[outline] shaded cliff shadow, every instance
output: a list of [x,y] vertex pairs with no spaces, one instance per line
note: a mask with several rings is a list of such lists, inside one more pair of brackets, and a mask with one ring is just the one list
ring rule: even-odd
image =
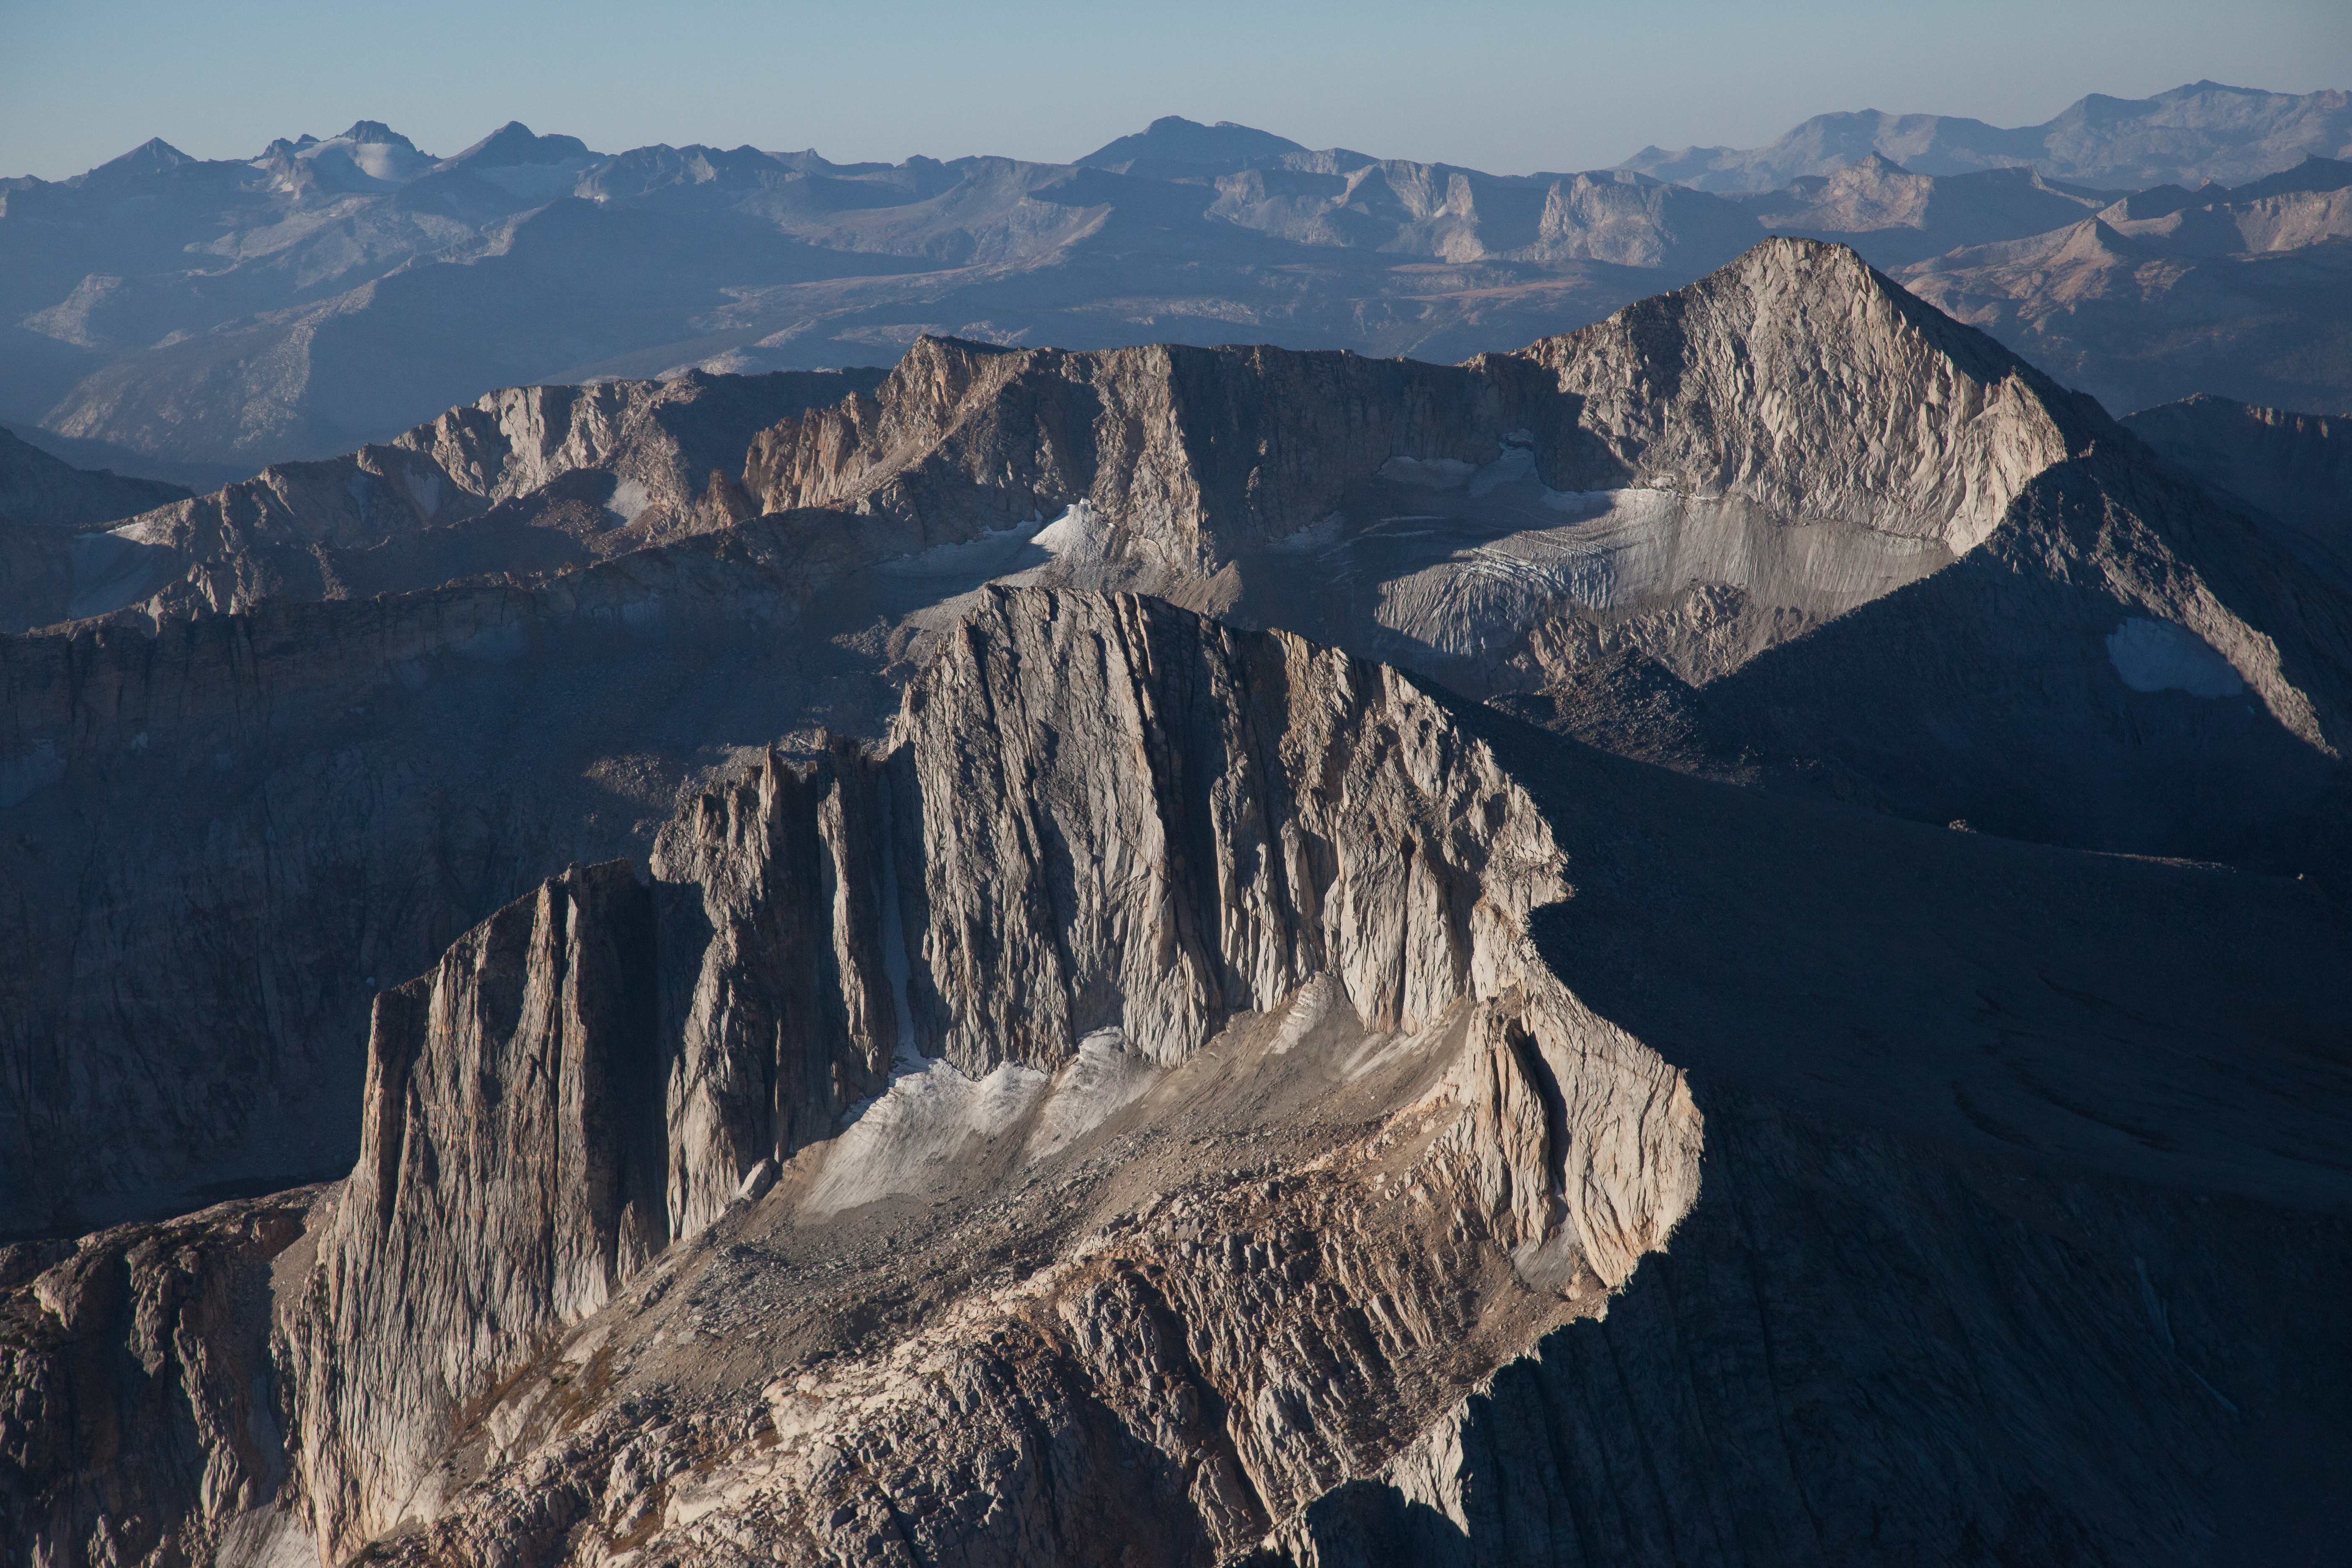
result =
[[2340,1480],[2352,1452],[2352,1367],[2339,1289],[2352,1279],[2352,1228],[2344,1221],[2114,1185],[1960,1169],[1903,1140],[1843,1131],[1742,1098],[1711,1104],[1703,1197],[1664,1252],[1646,1257],[1605,1316],[1561,1328],[1464,1403],[1456,1429],[1428,1456],[1463,1523],[1387,1481],[1357,1481],[1317,1501],[1289,1532],[1306,1550],[1260,1559],[1361,1568],[1496,1565],[1872,1563],[2217,1563],[2318,1562],[2352,1534],[2352,1492]]
[[[1707,685],[1694,712],[1718,760],[1760,767],[1769,782],[1805,786],[1926,823],[1964,820],[1979,831],[2105,851],[2225,859],[2287,871],[2316,870],[2331,858],[2325,847],[2348,845],[2346,770],[2272,717],[2252,688],[2231,698],[2131,689],[2111,660],[2106,638],[2148,611],[2117,598],[2090,572],[2077,584],[2053,579],[2040,562],[2008,563],[1999,541],[1947,568],[1846,613]],[[2276,634],[2287,677],[2327,710],[2333,682],[2311,670],[2312,643],[2341,638],[2340,616],[2276,581],[2275,563],[2243,560],[2255,542],[2233,535],[2199,564],[2219,597],[2249,625]],[[2088,535],[2116,489],[2126,501],[2200,513],[2190,522],[2166,521],[2189,549],[2201,533],[2231,532],[2240,520],[2156,487],[2143,477],[2074,461],[2040,477],[2019,506],[2053,530]],[[2268,596],[2240,579],[2267,574]],[[2301,636],[2300,616],[2316,617],[2311,637]]]
[[1288,1532],[1311,1549],[1311,1557],[1295,1554],[1282,1548],[1265,1548],[1242,1560],[1242,1568],[1273,1568],[1304,1560],[1319,1568],[1465,1568],[1480,1560],[1476,1545],[1454,1521],[1426,1502],[1410,1499],[1392,1485],[1360,1479],[1341,1485],[1310,1503]]

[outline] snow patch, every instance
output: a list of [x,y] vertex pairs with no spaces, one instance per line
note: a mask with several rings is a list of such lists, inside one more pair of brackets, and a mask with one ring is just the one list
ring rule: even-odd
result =
[[1515,483],[1528,476],[1534,467],[1534,453],[1528,447],[1509,444],[1495,460],[1478,468],[1469,480],[1468,492],[1473,498],[1486,495],[1502,485]]
[[975,1080],[945,1061],[930,1061],[919,1070],[902,1071],[828,1147],[822,1173],[803,1206],[805,1213],[820,1216],[838,1213],[895,1194],[917,1189],[946,1176],[962,1157],[970,1139],[990,1137],[1008,1130],[1027,1114],[1052,1081],[1045,1073],[1016,1064],[1006,1064]]
[[1075,502],[1066,512],[1035,533],[1029,542],[1044,548],[1059,560],[1092,561],[1105,558],[1111,531],[1108,522],[1084,500]]
[[294,153],[297,159],[311,165],[321,176],[343,189],[364,193],[394,189],[404,184],[431,165],[431,160],[410,146],[391,142],[356,142],[345,135],[311,143]]
[[2200,698],[2214,699],[2241,695],[2244,688],[2241,677],[2225,658],[2192,632],[2171,622],[2135,616],[2123,622],[2105,641],[2110,659],[2124,683],[2133,690],[2147,693],[2177,689]]
[[1274,542],[1267,547],[1272,553],[1307,553],[1338,541],[1344,523],[1344,515],[1335,512],[1318,521]]
[[1612,492],[1605,490],[1594,491],[1557,491],[1545,488],[1541,491],[1540,503],[1549,510],[1573,514],[1587,514],[1605,510],[1612,504]]
[[438,511],[441,499],[442,474],[436,469],[427,468],[421,476],[411,467],[406,473],[411,498],[422,515],[429,520]]
[[888,577],[976,585],[1016,570],[1044,563],[1031,550],[1041,524],[1034,518],[1001,530],[985,530],[970,540],[937,545],[879,563],[874,570]]
[[1459,489],[1466,486],[1479,470],[1475,465],[1451,458],[1417,459],[1408,457],[1398,457],[1382,463],[1377,476],[1393,482],[1439,489]]
[[633,523],[650,503],[650,494],[646,485],[636,479],[622,479],[615,483],[613,492],[605,503],[605,509],[619,519],[622,525]]
[[1106,1121],[1111,1114],[1145,1093],[1160,1075],[1160,1069],[1139,1053],[1131,1049],[1121,1029],[1108,1028],[1091,1032],[1079,1042],[1076,1057],[1058,1073],[1024,1155],[1033,1161],[1055,1152]]

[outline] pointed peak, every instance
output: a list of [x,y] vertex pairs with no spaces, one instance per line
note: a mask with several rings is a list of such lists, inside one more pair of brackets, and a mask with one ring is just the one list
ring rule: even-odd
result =
[[1227,121],[1206,125],[1172,114],[1154,120],[1145,131],[1121,137],[1073,162],[1081,166],[1106,167],[1144,160],[1192,163],[1226,164],[1307,151],[1303,145],[1284,137]]
[[367,145],[390,145],[415,151],[415,144],[406,137],[383,122],[370,120],[357,121],[337,139]]
[[562,135],[538,135],[520,121],[510,121],[492,133],[443,163],[443,169],[468,164],[496,167],[531,164],[555,164],[576,159],[583,161],[597,156],[579,139]]
[[92,174],[110,171],[129,174],[153,172],[184,166],[197,161],[156,136],[148,140],[131,151],[100,166]]
[[1847,163],[1829,178],[1829,184],[1844,186],[1872,184],[1893,178],[1917,180],[1928,177],[1915,174],[1901,163],[1873,148]]

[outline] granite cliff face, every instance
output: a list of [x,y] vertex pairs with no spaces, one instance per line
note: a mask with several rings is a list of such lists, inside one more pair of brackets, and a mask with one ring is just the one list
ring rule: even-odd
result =
[[[681,1026],[655,1028],[655,967],[688,973],[695,953],[656,953],[651,896],[622,864],[569,874],[460,941],[434,974],[378,1000],[361,1163],[321,1239],[301,1355],[303,1493],[331,1559],[415,1518],[485,1542],[550,1524],[509,1518],[508,1460],[553,1441],[568,1475],[625,1432],[593,1408],[551,1428],[542,1387],[514,1396],[512,1383],[660,1253],[774,1187],[764,1212],[824,1219],[959,1180],[961,1162],[1000,1163],[1003,1135],[1024,1130],[1027,1160],[1067,1166],[1107,1116],[1219,1075],[1193,1059],[1245,1018],[1292,1017],[1258,1086],[1297,1105],[1343,1038],[1390,1098],[1351,1093],[1415,1150],[1421,1197],[1362,1190],[1381,1152],[1327,1125],[1325,1169],[1286,1202],[1258,1201],[1306,1247],[1369,1248],[1336,1261],[1338,1297],[1274,1289],[1254,1325],[1229,1319],[1205,1280],[1171,1289],[1094,1256],[1056,1283],[1108,1314],[1049,1331],[1006,1419],[1077,1441],[1084,1406],[1108,1401],[1159,1477],[1092,1456],[1094,1501],[1132,1510],[1189,1473],[1183,1552],[1237,1550],[1335,1476],[1375,1463],[1389,1439],[1335,1388],[1307,1387],[1251,1349],[1274,1321],[1359,1361],[1368,1349],[1349,1301],[1387,1269],[1348,1204],[1475,1216],[1383,1307],[1400,1338],[1346,1395],[1408,1415],[1507,1352],[1507,1328],[1546,1322],[1631,1273],[1694,1196],[1698,1121],[1670,1068],[1578,1005],[1526,950],[1527,912],[1561,891],[1544,827],[1480,746],[1400,677],[1278,635],[1234,633],[1146,600],[993,594],[909,692],[896,749],[881,759],[838,747],[802,770],[773,757],[676,823],[656,874],[698,873],[708,934]],[[827,1448],[915,1442],[961,1492],[929,1534],[1009,1563],[1032,1541],[1081,1549],[1085,1496],[1023,1502],[1029,1467],[993,1425],[940,1424],[926,1395],[895,1377],[818,1416],[734,1485],[765,1494],[778,1552],[851,1552],[865,1531],[821,1500]],[[1200,1377],[1166,1384],[1170,1310],[1219,1341]],[[937,1333],[926,1352],[985,1384],[1014,1369]],[[611,1511],[638,1505],[562,1491],[530,1507]],[[1209,1410],[1256,1405],[1266,1425],[1219,1434]],[[443,1458],[487,1420],[489,1447],[445,1477]],[[1462,1289],[1503,1296],[1498,1322],[1463,1316]],[[959,1304],[959,1313],[1022,1317],[1000,1290]],[[470,1504],[454,1491],[475,1464],[488,1489]],[[665,1079],[669,1206],[659,1204]],[[1346,1413],[1354,1438],[1308,1417]]]
[[[152,1561],[223,1542],[217,1561],[572,1562],[1588,1562],[1670,1551],[1696,1561],[2207,1561],[2218,1542],[2305,1552],[2342,1523],[2304,1483],[2341,1458],[2347,1279],[2344,926],[2307,887],[1959,835],[1680,777],[1591,752],[1286,634],[1240,632],[1148,599],[995,588],[936,644],[885,745],[766,755],[671,820],[648,888],[624,864],[572,869],[464,935],[433,971],[376,1002],[360,1163],[335,1188],[11,1255],[16,1389],[134,1387],[145,1324],[88,1281],[157,1279],[157,1233],[212,1302],[173,1352],[191,1385],[207,1488],[144,1479],[139,1527],[56,1465],[16,1461],[9,1527],[55,1561]],[[11,1442],[94,1418],[18,1393]],[[236,1352],[269,1370],[251,1384],[201,1373]],[[282,1448],[229,1432],[267,1406]]]

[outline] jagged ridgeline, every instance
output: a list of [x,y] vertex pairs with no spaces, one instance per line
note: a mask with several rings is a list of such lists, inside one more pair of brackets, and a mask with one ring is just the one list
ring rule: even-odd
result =
[[2201,392],[2335,414],[2352,407],[2352,363],[2342,348],[2352,279],[2352,101],[2340,90],[2285,95],[2203,81],[2134,102],[2091,97],[2041,127],[2007,129],[1938,115],[1834,114],[1811,119],[1768,149],[1647,149],[1613,169],[1503,175],[1167,118],[1066,164],[985,156],[836,163],[815,153],[650,145],[612,154],[513,122],[451,157],[435,158],[382,121],[272,143],[253,159],[196,160],[158,139],[70,179],[0,178],[0,418],[95,460],[200,485],[380,442],[499,384],[882,363],[919,333],[1080,348],[1249,341],[1447,361],[1523,343],[1694,280],[1772,233],[1843,241],[1919,294],[2121,412]]
[[[2226,1543],[2271,1561],[2326,1541],[2352,1399],[2345,1182],[2352,945],[2321,859],[2342,833],[2346,601],[2307,531],[2193,482],[2100,413],[1829,245],[1785,241],[1584,331],[1453,367],[1266,350],[1012,351],[926,340],[878,384],[734,432],[714,482],[692,409],[746,406],[734,382],[601,391],[623,436],[529,467],[593,402],[518,395],[459,527],[567,483],[610,513],[635,451],[677,475],[646,538],[364,598],[278,570],[281,588],[163,593],[0,644],[11,700],[5,868],[24,887],[6,996],[7,1203],[6,1296],[5,1523],[52,1561],[419,1563],[1061,1562],[2207,1561]],[[175,555],[171,584],[259,584],[257,528]],[[459,445],[420,438],[353,470],[407,483]]]

